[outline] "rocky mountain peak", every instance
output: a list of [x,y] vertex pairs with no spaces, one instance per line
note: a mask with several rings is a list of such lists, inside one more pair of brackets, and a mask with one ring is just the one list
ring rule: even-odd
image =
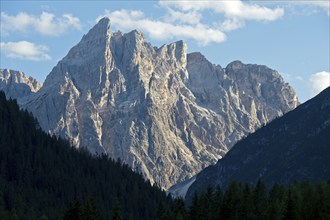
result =
[[187,56],[190,62],[200,61],[202,60],[206,60],[205,56],[199,52],[193,52],[188,54],[187,55]]
[[330,131],[330,86],[318,95],[284,115],[274,120],[238,142],[227,154],[214,165],[208,167],[201,172],[196,176],[196,180],[190,187],[186,199],[191,201],[195,191],[204,191],[208,187],[214,187],[219,186],[223,189],[226,189],[232,181],[238,181],[243,183],[254,184],[261,180],[267,183],[269,187],[275,184],[283,184],[287,185],[291,184],[295,181],[307,181],[316,182],[320,180],[327,180],[330,175],[329,165],[330,155],[329,147],[330,141],[329,137]]
[[[241,138],[263,124],[294,108],[295,104],[287,104],[296,97],[293,89],[275,76],[263,73],[271,70],[242,63],[240,68],[225,69],[210,62],[200,53],[187,54],[187,45],[182,41],[166,44],[159,48],[154,47],[145,40],[142,33],[136,30],[124,34],[111,31],[109,18],[102,18],[68,53],[52,70],[41,89],[22,106],[32,112],[38,119],[42,128],[48,132],[68,139],[77,147],[88,147],[89,151],[95,154],[105,153],[113,158],[120,158],[134,169],[144,174],[151,182],[155,182],[164,188],[168,188],[173,184],[190,178],[203,168],[217,161]],[[246,73],[244,80],[237,80],[240,73]]]
[[125,34],[127,37],[128,38],[132,38],[137,41],[145,40],[144,34],[139,30],[137,29],[135,29]]
[[233,61],[227,65],[226,69],[230,69],[235,71],[236,70],[241,69],[244,65],[240,60],[237,60]]
[[0,90],[6,91],[5,92],[7,96],[7,97],[11,97],[13,99],[18,99],[19,103],[23,98],[32,94],[30,93],[35,93],[40,89],[42,85],[35,79],[29,76],[26,76],[23,72],[19,71],[12,70],[6,69],[0,69]]
[[142,55],[140,54],[147,53],[145,50],[148,49],[152,49],[146,44],[148,44],[145,40],[145,38],[142,32],[136,29],[132,31],[123,35],[122,44],[123,42],[124,48],[119,48],[126,50],[121,52],[129,52],[127,55],[137,58]]
[[101,18],[98,22],[93,28],[97,28],[97,27],[101,29],[108,29],[110,28],[110,24],[111,22],[110,18],[106,17],[102,17],[104,18]]
[[102,17],[98,22],[87,34],[83,36],[83,41],[84,39],[95,38],[101,38],[108,35],[111,35],[112,31],[111,30],[111,22],[109,18],[107,17]]
[[227,75],[237,82],[238,82],[239,88],[236,88],[240,91],[239,93],[244,97],[245,92],[249,91],[255,96],[264,100],[267,104],[267,106],[273,106],[273,104],[277,105],[280,103],[281,108],[279,109],[278,113],[274,112],[272,113],[282,115],[286,110],[289,105],[293,109],[299,105],[298,99],[294,92],[293,88],[289,84],[285,83],[281,75],[277,71],[270,68],[264,65],[249,64],[245,64],[240,61],[234,61],[227,65],[225,71]]
[[166,59],[170,59],[172,63],[176,63],[176,67],[179,68],[186,68],[187,62],[187,45],[185,42],[181,41],[178,41],[170,44],[166,44],[162,46],[158,49],[157,50],[161,57]]

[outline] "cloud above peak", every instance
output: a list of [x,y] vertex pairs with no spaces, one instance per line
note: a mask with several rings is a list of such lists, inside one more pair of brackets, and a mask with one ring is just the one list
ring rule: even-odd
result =
[[250,4],[239,1],[160,1],[158,4],[160,8],[165,10],[165,14],[156,19],[146,16],[142,11],[136,10],[124,10],[126,9],[112,11],[106,10],[104,14],[97,19],[98,21],[101,17],[106,16],[110,18],[112,25],[116,28],[124,31],[128,31],[132,29],[138,29],[144,32],[151,38],[155,40],[169,40],[190,39],[195,41],[200,45],[207,45],[211,43],[221,43],[227,40],[226,32],[232,31],[244,27],[247,20],[266,21],[273,21],[283,16],[284,10],[278,7],[274,9],[269,8],[255,4]]
[[104,16],[109,17],[112,25],[119,29],[124,31],[128,31],[134,29],[138,29],[144,32],[154,39],[159,40],[173,39],[177,38],[182,39],[192,39],[198,42],[202,45],[208,44],[211,42],[215,42],[219,43],[226,40],[226,36],[222,31],[210,28],[206,25],[199,23],[193,25],[189,24],[183,24],[153,19],[146,17],[142,11],[131,11],[122,9],[124,10],[110,11],[106,10],[104,15],[100,16],[97,20]]
[[54,14],[47,12],[43,12],[38,16],[33,15],[23,12],[21,12],[14,16],[8,14],[4,12],[1,12],[1,32],[6,35],[10,34],[12,32],[25,32],[29,31],[34,30],[43,35],[57,36],[62,34],[70,29],[76,29],[81,30],[81,24],[79,18],[76,17],[70,14],[64,14],[60,17],[56,17]]
[[237,18],[245,20],[256,20],[273,21],[283,16],[284,12],[284,9],[278,7],[274,9],[269,8],[255,4],[247,3],[239,0],[225,1],[169,1],[161,0],[160,5],[171,8],[174,8],[178,10],[187,12],[192,11],[204,11],[209,10],[215,13],[222,14],[228,18]]
[[285,2],[287,3],[285,4],[293,4],[295,5],[304,7],[305,9],[303,12],[305,11],[306,14],[317,13],[319,13],[319,10],[314,10],[316,9],[320,9],[327,13],[328,16],[330,16],[330,1],[328,0],[316,0],[302,1],[298,1],[290,0]]

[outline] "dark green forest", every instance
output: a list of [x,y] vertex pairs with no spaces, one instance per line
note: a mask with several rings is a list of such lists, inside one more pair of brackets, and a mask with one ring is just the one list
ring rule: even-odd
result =
[[320,181],[315,184],[311,184],[307,181],[293,183],[287,186],[276,184],[269,190],[265,183],[260,180],[255,186],[234,181],[229,185],[227,189],[223,191],[218,187],[215,189],[208,187],[207,191],[199,194],[195,194],[187,209],[185,206],[183,200],[176,200],[174,209],[168,210],[162,208],[158,209],[157,215],[157,219],[162,220],[168,220],[172,219],[181,220],[238,220],[242,219],[264,220],[330,220],[330,181]]
[[133,172],[131,168],[119,161],[115,161],[103,155],[99,156],[92,156],[86,152],[77,150],[69,145],[67,141],[53,137],[43,132],[38,126],[37,120],[28,112],[20,110],[15,100],[7,100],[4,93],[0,91],[0,219],[36,219],[68,219],[78,211],[83,215],[96,211],[100,219],[109,219],[113,217],[119,219],[151,219],[155,217],[157,206],[160,202],[166,207],[170,207],[173,201],[165,192],[145,181],[141,175]]
[[195,194],[192,200],[188,204],[182,199],[173,199],[157,187],[144,180],[142,175],[133,172],[130,167],[120,162],[109,159],[106,155],[93,156],[83,150],[78,150],[70,146],[68,142],[45,133],[40,128],[37,121],[29,112],[20,110],[15,100],[6,100],[4,93],[0,91],[0,220],[38,220],[57,219],[70,220],[127,219],[184,220],[249,219],[330,219],[330,182],[325,180],[311,185],[308,181],[293,183],[288,186],[274,184],[270,189],[261,180],[254,186],[233,181],[225,190],[208,188],[204,193]]

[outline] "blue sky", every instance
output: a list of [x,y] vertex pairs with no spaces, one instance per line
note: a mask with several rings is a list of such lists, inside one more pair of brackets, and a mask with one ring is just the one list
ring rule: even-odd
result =
[[1,0],[1,52],[0,67],[23,71],[28,75],[32,76],[43,82],[46,76],[57,63],[101,17],[106,16],[110,17],[113,31],[127,32],[133,29],[140,29],[145,35],[146,39],[154,45],[158,46],[180,40],[184,40],[188,45],[188,52],[201,51],[212,63],[219,64],[224,67],[233,60],[240,60],[245,63],[263,64],[277,70],[295,89],[301,102],[305,101],[315,95],[324,88],[330,85],[329,43],[330,31],[330,1],[198,1],[5,1]]

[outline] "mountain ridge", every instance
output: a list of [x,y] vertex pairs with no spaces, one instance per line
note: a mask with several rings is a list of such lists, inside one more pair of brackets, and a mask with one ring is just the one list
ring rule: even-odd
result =
[[[41,130],[32,114],[19,108],[15,100],[6,100],[5,94],[0,90],[0,161],[1,165],[0,172],[0,219],[47,219],[51,220],[66,219],[74,220],[83,219],[111,219],[115,209],[123,219],[152,219],[156,217],[158,204],[162,203],[164,208],[173,206],[174,202],[171,197],[154,185],[152,186],[149,181],[144,179],[142,175],[132,171],[130,167],[119,160],[116,161],[103,155],[99,156],[92,155],[82,149],[77,150],[71,147],[68,141],[56,137],[52,137]],[[69,216],[70,203],[79,202],[84,202],[88,201],[92,202],[94,213],[80,211],[76,209]]]
[[277,183],[287,185],[295,181],[301,181],[306,179],[312,182],[320,180],[328,180],[330,176],[330,135],[330,119],[329,115],[330,109],[330,86],[318,95],[310,100],[302,104],[295,109],[278,118],[241,140],[221,159],[214,165],[209,166],[198,174],[195,181],[188,190],[186,197],[187,200],[191,200],[194,192],[204,190],[209,186],[220,186],[223,190],[233,181],[238,181],[250,184],[255,184],[260,180],[265,181],[269,187]]
[[[167,189],[176,182],[187,180],[203,168],[213,163],[226,154],[236,141],[272,119],[292,110],[299,104],[295,92],[276,71],[264,66],[231,63],[225,68],[211,63],[200,53],[187,53],[187,46],[182,40],[156,48],[145,40],[142,33],[136,30],[123,34],[119,32],[112,32],[109,18],[103,18],[87,33],[50,72],[41,89],[23,102],[20,106],[29,110],[37,117],[42,129],[52,134],[66,138],[76,147],[87,146],[89,151],[94,154],[104,153],[113,158],[120,158],[135,170],[143,173],[145,177]],[[236,75],[244,72],[244,80],[239,81]]]
[[0,69],[0,90],[3,90],[7,95],[8,96],[13,99],[17,99],[21,100],[24,97],[31,95],[32,93],[36,93],[42,86],[37,80],[30,76],[25,75],[23,72],[14,70],[6,69]]

